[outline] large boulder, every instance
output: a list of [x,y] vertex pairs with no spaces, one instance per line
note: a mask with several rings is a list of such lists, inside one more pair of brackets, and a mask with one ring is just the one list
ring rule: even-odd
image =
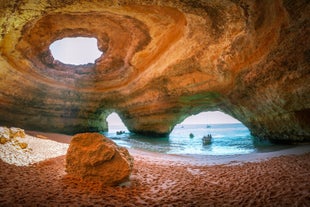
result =
[[112,141],[101,134],[97,133],[81,133],[83,134],[78,134],[73,137],[67,152],[66,161],[66,170],[68,174],[75,177],[79,177],[86,180],[103,182],[103,184],[110,185],[116,185],[129,180],[133,165],[133,159],[126,148],[118,146]]

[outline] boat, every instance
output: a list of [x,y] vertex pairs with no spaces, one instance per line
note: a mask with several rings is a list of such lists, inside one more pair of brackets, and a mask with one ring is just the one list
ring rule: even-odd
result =
[[125,131],[117,131],[116,133],[117,135],[121,135],[125,133]]
[[213,135],[209,134],[208,135],[203,137],[202,139],[203,145],[207,145],[211,144],[212,140],[212,136]]

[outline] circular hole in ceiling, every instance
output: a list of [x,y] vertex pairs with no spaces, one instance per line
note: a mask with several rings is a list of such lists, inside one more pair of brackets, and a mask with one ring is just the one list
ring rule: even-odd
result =
[[83,37],[67,37],[62,39],[54,41],[50,46],[49,48],[54,59],[59,61],[65,64],[75,65],[79,65],[94,64],[97,58],[98,59],[103,53],[103,52],[99,50],[97,44],[97,39],[95,38]]

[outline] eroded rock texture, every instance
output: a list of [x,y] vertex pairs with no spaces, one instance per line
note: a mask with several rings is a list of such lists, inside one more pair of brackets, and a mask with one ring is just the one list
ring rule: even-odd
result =
[[130,175],[133,167],[133,159],[125,147],[121,147],[117,146],[114,142],[109,139],[98,133],[81,133],[83,134],[78,134],[73,137],[67,152],[66,159],[66,171],[69,175],[91,181],[100,182],[106,185],[116,185],[129,180]]
[[[131,132],[165,135],[169,133],[175,125],[190,115],[205,111],[219,110],[231,115],[245,124],[255,136],[280,141],[290,140],[297,141],[310,141],[310,79],[309,3],[305,0],[290,1],[286,0],[217,0],[213,1],[195,0],[167,0],[142,1],[136,0],[78,1],[44,0],[39,2],[31,0],[2,0],[0,6],[0,80],[0,124],[31,129],[69,133],[107,130],[106,117],[115,110]],[[54,41],[62,38],[75,36],[94,37],[98,38],[98,47],[105,53],[93,64],[76,66],[66,65],[54,60],[49,50],[49,45]]]

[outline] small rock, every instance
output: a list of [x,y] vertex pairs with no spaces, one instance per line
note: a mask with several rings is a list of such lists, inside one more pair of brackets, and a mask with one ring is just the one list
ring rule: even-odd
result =
[[2,137],[0,137],[0,144],[4,144],[9,141],[9,139]]
[[36,135],[37,138],[43,139],[47,139],[49,138],[43,135],[37,134],[39,135]]
[[2,127],[1,125],[0,130],[0,137],[8,139],[10,138],[10,129],[6,127]]
[[12,138],[21,137],[19,138],[24,138],[26,135],[24,130],[19,128],[11,127],[10,130],[10,137]]
[[28,144],[23,142],[19,142],[18,145],[19,145],[21,149],[26,149],[28,146]]

